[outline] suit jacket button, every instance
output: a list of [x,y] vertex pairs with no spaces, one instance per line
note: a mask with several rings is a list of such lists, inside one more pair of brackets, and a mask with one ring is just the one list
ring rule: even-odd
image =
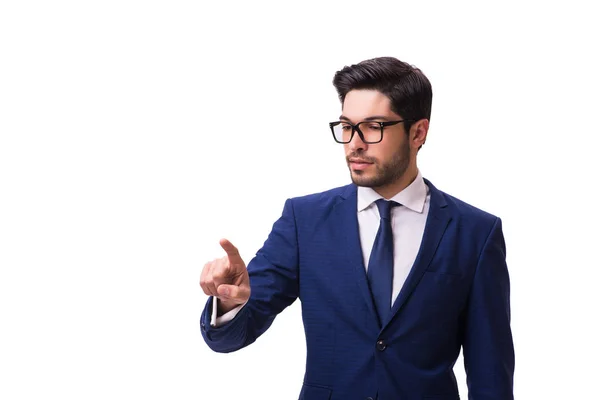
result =
[[384,351],[387,347],[387,346],[384,340],[379,340],[376,345],[377,349],[380,351]]
[[366,400],[375,400],[371,397],[367,397]]

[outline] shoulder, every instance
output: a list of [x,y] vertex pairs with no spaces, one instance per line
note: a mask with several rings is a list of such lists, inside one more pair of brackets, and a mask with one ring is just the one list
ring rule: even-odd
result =
[[336,187],[325,191],[317,192],[299,196],[292,197],[289,199],[294,205],[307,206],[321,206],[329,204],[334,204],[356,194],[356,186],[352,184]]
[[448,202],[462,215],[468,216],[473,218],[477,218],[487,220],[494,220],[498,218],[497,216],[491,213],[473,205],[451,195],[444,193],[446,197]]
[[331,213],[335,209],[337,205],[344,202],[348,199],[356,198],[356,194],[357,190],[356,186],[352,184],[348,184],[323,191],[287,198],[285,208],[292,211],[296,218],[306,219],[310,220],[314,219],[321,220]]
[[432,205],[434,205],[446,208],[450,213],[461,225],[465,225],[472,228],[491,229],[496,223],[500,223],[500,218],[492,213],[437,188],[427,180],[425,180],[430,189],[431,199]]

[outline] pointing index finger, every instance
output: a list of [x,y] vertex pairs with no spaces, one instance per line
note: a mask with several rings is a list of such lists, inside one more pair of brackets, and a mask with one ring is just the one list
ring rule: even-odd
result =
[[225,239],[221,239],[219,243],[231,261],[241,261],[241,258],[238,250],[229,240]]

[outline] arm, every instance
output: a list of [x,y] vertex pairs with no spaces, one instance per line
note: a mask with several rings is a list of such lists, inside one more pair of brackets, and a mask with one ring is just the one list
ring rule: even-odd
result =
[[212,317],[214,300],[212,296],[208,299],[201,317],[201,330],[204,340],[212,350],[219,352],[230,352],[238,350],[252,343],[270,327],[277,314],[294,302],[298,295],[298,250],[295,219],[292,202],[289,198],[285,204],[281,217],[276,221],[270,234],[262,247],[248,265],[248,272],[250,279],[251,294],[247,303],[240,309],[232,320],[222,325],[214,327],[210,324]]
[[505,244],[500,219],[496,219],[482,250],[475,273],[467,306],[463,346],[464,361],[469,395],[469,400],[513,400],[514,349],[510,324],[510,292],[509,277],[506,262]]

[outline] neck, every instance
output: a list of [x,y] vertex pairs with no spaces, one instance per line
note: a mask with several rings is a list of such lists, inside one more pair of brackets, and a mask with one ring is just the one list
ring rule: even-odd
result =
[[416,164],[412,164],[407,169],[397,180],[387,185],[379,187],[372,187],[375,191],[386,199],[390,199],[410,185],[417,177],[418,171]]

